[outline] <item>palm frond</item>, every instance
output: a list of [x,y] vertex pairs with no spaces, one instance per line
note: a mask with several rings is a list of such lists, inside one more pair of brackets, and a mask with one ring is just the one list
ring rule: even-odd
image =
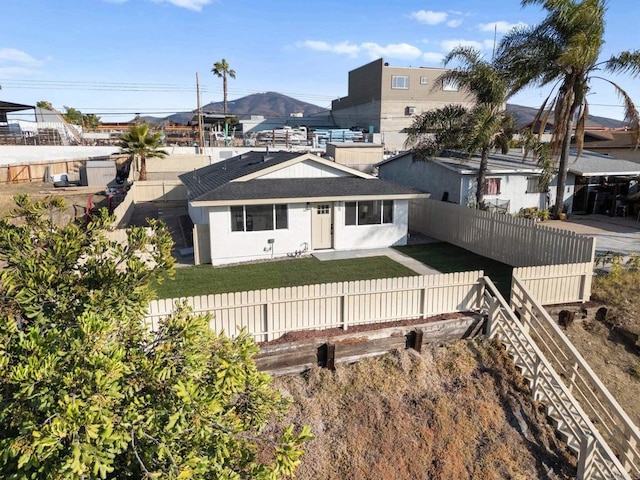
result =
[[636,76],[640,75],[640,50],[635,50],[633,51],[626,51],[621,53],[616,56],[611,56],[604,64],[604,68],[608,71],[615,74],[622,73]]

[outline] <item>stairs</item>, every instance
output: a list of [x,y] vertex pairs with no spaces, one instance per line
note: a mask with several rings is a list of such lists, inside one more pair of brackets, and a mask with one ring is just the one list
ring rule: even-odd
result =
[[577,478],[581,480],[588,479],[628,479],[632,478],[595,427],[581,406],[537,345],[528,332],[528,326],[518,318],[502,297],[491,281],[485,277],[486,286],[483,310],[488,316],[487,336],[499,340],[504,346],[506,351],[530,386],[535,400],[546,406],[546,412],[561,438],[565,441],[570,450],[577,454],[579,460]]

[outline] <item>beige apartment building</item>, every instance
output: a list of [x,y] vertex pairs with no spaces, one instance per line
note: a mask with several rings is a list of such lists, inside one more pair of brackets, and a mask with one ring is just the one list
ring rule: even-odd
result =
[[415,116],[426,111],[442,107],[448,104],[458,104],[469,107],[473,105],[473,99],[465,92],[459,90],[455,84],[443,84],[436,79],[446,70],[442,68],[422,67],[392,67],[381,58],[349,72],[348,95],[332,102],[332,114],[336,123],[342,128],[358,127],[373,133],[380,133],[387,151],[402,150],[406,135],[405,129],[411,125]]

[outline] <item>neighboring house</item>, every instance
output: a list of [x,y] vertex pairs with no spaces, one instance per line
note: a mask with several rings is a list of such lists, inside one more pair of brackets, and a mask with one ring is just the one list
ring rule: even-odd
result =
[[326,145],[326,156],[332,158],[336,163],[350,167],[366,173],[373,173],[375,166],[383,160],[384,156],[384,145],[365,142],[333,142]]
[[640,163],[640,149],[636,148],[637,140],[632,131],[626,130],[604,130],[600,131],[590,130],[586,130],[585,135],[584,144],[585,148],[595,152],[617,158]]
[[[615,213],[616,196],[633,193],[636,188],[634,177],[640,175],[640,164],[587,151],[583,152],[579,159],[575,159],[576,152],[572,151],[568,174],[565,201],[569,213]],[[467,157],[437,157],[424,161],[415,161],[410,150],[378,164],[380,178],[432,193],[430,197],[464,205],[474,205],[478,171],[480,160],[479,156]],[[496,153],[490,154],[485,191],[485,202],[496,210],[516,214],[523,208],[535,207],[545,209],[554,204],[556,181],[554,177],[547,193],[540,186],[541,168],[529,158],[524,161],[521,149],[512,149],[508,154]]]
[[194,243],[199,250],[196,261],[217,265],[298,255],[302,253],[325,249],[345,250],[383,247],[406,244],[408,229],[408,200],[415,198],[425,198],[429,196],[407,187],[380,180],[370,175],[311,154],[279,151],[281,152],[250,152],[180,175],[180,180],[187,186],[189,214],[195,226]]
[[349,72],[348,87],[348,95],[332,102],[331,114],[337,124],[343,128],[359,127],[370,133],[381,133],[386,149],[391,151],[402,149],[406,136],[405,129],[411,125],[416,115],[450,104],[458,104],[468,107],[473,106],[473,99],[465,92],[459,91],[456,84],[438,85],[433,89],[436,79],[447,70],[440,68],[418,67],[393,67],[379,59]]
[[[415,160],[412,152],[408,151],[378,164],[380,178],[430,192],[432,199],[439,199],[463,205],[473,205],[475,201],[478,170],[480,160],[479,156],[467,157],[436,157],[427,161]],[[490,154],[485,191],[485,202],[500,211],[516,214],[522,208],[535,207],[547,209],[547,193],[540,188],[539,181],[541,174],[541,168],[530,160],[523,164],[521,150],[514,150],[508,155]]]

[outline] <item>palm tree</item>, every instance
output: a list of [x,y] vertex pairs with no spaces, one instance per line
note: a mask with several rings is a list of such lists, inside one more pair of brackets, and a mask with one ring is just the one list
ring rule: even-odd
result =
[[235,70],[231,69],[227,61],[223,58],[221,61],[214,63],[213,67],[211,71],[214,75],[218,77],[223,79],[223,97],[224,101],[223,106],[223,110],[225,117],[226,122],[227,108],[227,95],[228,91],[227,86],[227,77],[235,79],[236,78],[236,74]]
[[[410,129],[406,145],[417,146],[419,152],[438,152],[445,148],[464,149],[469,155],[479,151],[481,158],[477,179],[476,196],[476,206],[481,209],[484,204],[484,192],[489,153],[491,149],[499,147],[505,154],[509,147],[509,142],[514,132],[514,122],[512,117],[504,110],[508,88],[507,78],[491,63],[483,60],[480,51],[470,47],[456,47],[444,59],[445,66],[455,60],[461,63],[461,67],[445,72],[437,80],[434,89],[443,83],[454,82],[459,88],[467,91],[476,100],[476,106],[468,110],[461,107],[448,106],[431,112],[427,112],[417,117]],[[425,133],[432,136],[425,137]]]
[[139,180],[147,180],[146,161],[147,158],[162,158],[169,154],[160,148],[162,132],[150,133],[150,129],[148,123],[138,123],[130,126],[128,131],[121,136],[118,146],[120,147],[121,153],[129,154],[133,160],[139,159]]
[[611,84],[623,101],[625,108],[625,120],[635,133],[637,148],[639,140],[640,116],[629,95],[617,84],[598,75],[599,72],[640,74],[640,50],[628,51],[612,56],[608,60],[598,61],[604,40],[606,0],[522,0],[522,5],[539,4],[547,11],[547,16],[539,25],[514,29],[503,38],[499,46],[495,64],[512,79],[510,96],[528,86],[554,86],[543,103],[533,124],[543,133],[549,117],[553,114],[552,146],[555,158],[559,158],[557,190],[554,212],[556,216],[562,211],[570,151],[571,136],[575,126],[576,143],[579,156],[584,146],[584,131],[588,113],[587,95],[592,80],[603,80]]

